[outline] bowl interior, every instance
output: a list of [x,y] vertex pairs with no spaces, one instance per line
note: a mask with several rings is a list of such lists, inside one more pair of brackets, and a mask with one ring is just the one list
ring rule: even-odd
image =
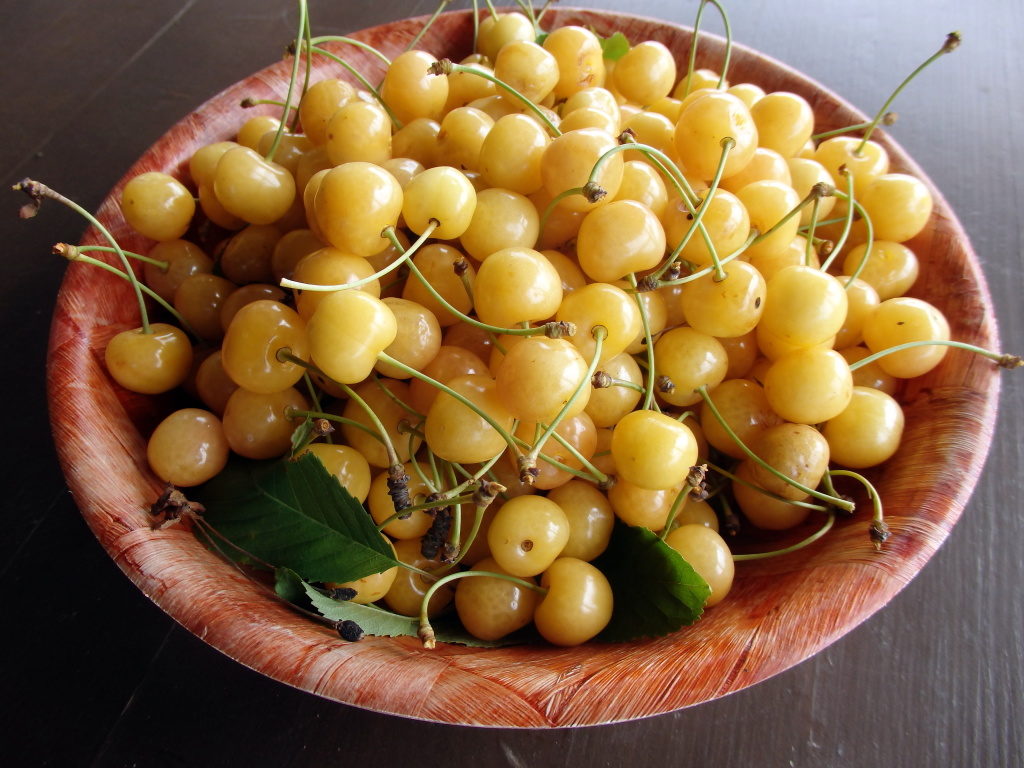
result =
[[[744,688],[788,668],[824,648],[884,605],[916,574],[948,534],[964,508],[991,441],[999,386],[993,365],[974,356],[952,350],[938,368],[902,391],[908,424],[899,454],[874,475],[893,535],[880,554],[867,537],[867,507],[805,552],[739,566],[732,594],[694,626],[668,637],[619,645],[591,644],[569,649],[538,646],[480,650],[445,644],[426,652],[415,638],[367,638],[353,645],[286,608],[205,549],[183,527],[151,532],[145,511],[161,490],[146,466],[144,437],[168,404],[160,399],[136,397],[112,386],[102,366],[102,349],[110,335],[137,323],[128,288],[118,280],[77,264],[70,267],[60,294],[51,332],[49,383],[52,424],[67,480],[90,527],[118,566],[167,613],[214,648],[272,678],[331,699],[374,710],[440,722],[492,726],[550,727],[623,721],[679,709]],[[936,304],[950,319],[953,337],[989,347],[999,346],[991,302],[977,261],[957,220],[935,188],[935,213],[929,227],[910,244],[925,266],[912,294]],[[238,105],[243,97],[279,97],[285,90],[290,62],[281,62],[227,89],[173,128],[137,162],[100,208],[100,218],[126,248],[145,251],[149,244],[127,228],[116,204],[124,180],[145,170],[163,170],[184,178],[187,159],[200,145],[232,136],[248,113]],[[860,121],[864,116],[812,80],[754,51],[736,46],[729,75],[732,82],[751,81],[768,90],[789,90],[806,97],[816,111],[819,130]],[[667,23],[614,13],[555,7],[545,25],[581,24],[605,35],[621,30],[630,40],[659,39],[673,51],[683,72],[691,38],[688,30]],[[472,24],[467,12],[444,14],[420,44],[435,55],[460,58],[471,50]],[[420,29],[423,20],[403,20],[354,34],[390,55],[401,51]],[[697,65],[720,67],[723,41],[702,35]],[[904,151],[882,135],[894,168],[926,178]],[[344,56],[372,79],[381,74],[377,60],[350,47]],[[320,60],[321,76],[340,75],[340,67]],[[99,243],[98,233],[90,230],[85,240]]]

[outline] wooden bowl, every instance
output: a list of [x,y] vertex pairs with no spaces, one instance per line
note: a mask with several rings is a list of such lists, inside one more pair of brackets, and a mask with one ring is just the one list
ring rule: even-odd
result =
[[[916,574],[944,540],[962,512],[985,460],[995,421],[999,379],[992,362],[952,349],[939,367],[902,391],[907,421],[902,449],[876,476],[893,536],[879,554],[867,536],[867,507],[803,553],[740,565],[731,595],[694,626],[664,638],[626,644],[588,644],[571,650],[537,645],[481,650],[445,644],[426,652],[415,638],[368,638],[350,645],[271,598],[209,552],[184,528],[150,531],[146,510],[161,490],[146,464],[144,438],[166,404],[126,393],[112,384],[102,365],[102,349],[110,335],[137,324],[135,305],[125,283],[91,268],[72,264],[61,289],[50,340],[49,387],[53,429],[67,481],[88,524],[119,567],[160,607],[209,645],[269,677],[341,703],[430,721],[490,726],[547,727],[609,723],[667,712],[716,698],[773,676],[826,647],[887,603]],[[950,320],[953,338],[993,348],[999,347],[992,305],[978,261],[952,211],[934,186],[935,213],[926,231],[909,243],[925,264],[913,293],[938,305]],[[186,179],[186,160],[200,144],[231,137],[246,115],[238,104],[244,96],[275,98],[284,92],[290,64],[283,61],[231,87],[176,125],[138,161],[103,204],[98,214],[126,249],[145,250],[150,244],[128,229],[116,204],[126,179],[146,170],[164,170]],[[768,90],[791,90],[809,99],[823,128],[861,122],[864,116],[812,80],[761,54],[736,46],[729,75],[732,82],[751,81]],[[660,39],[676,54],[683,72],[691,35],[681,26],[620,14],[555,7],[546,24],[591,26],[601,35],[621,30],[633,41]],[[472,30],[470,15],[459,12],[442,16],[421,45],[435,54],[459,58],[470,50]],[[420,19],[385,24],[353,35],[389,53],[398,53],[421,27]],[[703,35],[698,65],[716,67],[721,62],[722,40]],[[925,177],[903,150],[880,135],[896,169]],[[376,60],[351,47],[345,55],[372,78],[381,73]],[[98,233],[90,230],[85,241],[99,242]],[[321,62],[324,75],[339,70]]]

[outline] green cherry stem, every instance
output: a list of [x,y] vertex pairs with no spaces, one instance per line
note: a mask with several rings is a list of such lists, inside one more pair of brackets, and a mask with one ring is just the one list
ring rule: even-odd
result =
[[818,219],[821,197],[815,197],[812,203],[811,211],[811,215],[808,228],[808,235],[806,238],[804,258],[804,265],[811,265],[811,258],[814,251],[815,240],[814,233],[818,225]]
[[[867,121],[811,135],[811,140],[816,143],[828,138],[835,136],[868,129],[873,126],[873,121]],[[891,126],[897,122],[898,116],[896,112],[887,112],[883,114],[881,121],[881,125]]]
[[822,182],[817,182],[811,189],[805,197],[795,206],[767,230],[759,235],[753,240],[752,244],[755,244],[768,237],[780,228],[788,221],[801,212],[803,208],[812,203],[818,198],[827,196],[838,195],[837,191],[829,185]]
[[749,458],[778,478],[804,493],[849,512],[854,511],[854,505],[851,501],[820,492],[795,480],[776,469],[755,454],[738,436],[721,414],[708,392],[707,385],[701,385],[697,390],[705,404],[728,435]]
[[151,332],[142,285],[131,266],[125,253],[108,229],[94,216],[81,206],[42,183],[31,179],[26,178],[11,187],[16,191],[25,192],[32,201],[21,208],[19,214],[21,218],[30,218],[36,215],[44,197],[52,199],[71,209],[87,220],[109,242],[120,261],[124,271],[124,276],[133,288],[139,307],[142,333],[147,334]]
[[693,74],[696,69],[696,59],[699,42],[699,33],[704,10],[708,0],[700,0],[693,26],[692,33],[692,40],[688,60],[687,77],[687,84],[684,92],[680,98],[685,99],[689,94],[692,86]]
[[408,51],[415,48],[446,7],[452,0],[440,0],[439,4],[432,15],[422,27],[414,38],[409,43],[405,50]]
[[659,536],[662,541],[666,539],[679,512],[685,505],[691,493],[702,485],[707,469],[707,464],[692,467],[687,477],[685,484],[675,498],[667,516],[665,524]]
[[849,470],[835,469],[825,473],[830,476],[840,476],[853,478],[864,486],[871,500],[873,508],[873,516],[869,531],[870,538],[876,550],[881,552],[882,544],[892,535],[883,517],[883,507],[881,498],[873,484],[861,474]]
[[755,490],[772,499],[795,506],[822,512],[828,511],[830,507],[828,506],[811,502],[788,499],[758,486],[736,475],[723,467],[717,465],[710,461],[704,460],[710,470],[728,480],[740,483]]
[[[53,251],[56,255],[60,255],[70,261],[76,261],[100,268],[131,283],[131,280],[124,271],[108,263],[81,253],[84,249],[64,243],[58,243],[53,247]],[[152,299],[171,315],[173,316],[180,326],[197,340],[202,339],[199,335],[176,309],[162,297],[146,285],[140,282],[139,287],[144,294]],[[114,249],[109,249],[112,253]]]
[[[713,264],[702,268],[683,277],[664,280],[666,279],[657,280],[652,286],[648,281],[646,276],[643,281],[645,290],[668,285],[679,285],[691,282],[713,273],[715,269]],[[720,258],[720,264],[724,266],[742,255],[756,239],[759,234],[756,230],[751,230],[745,242],[737,249],[724,257]]]
[[516,89],[490,73],[471,66],[456,64],[449,59],[442,59],[433,63],[429,69],[430,73],[436,75],[449,75],[456,72],[470,73],[476,76],[481,77],[493,83],[507,92],[517,99],[533,112],[553,137],[558,137],[563,133],[548,117],[540,107]]
[[[283,114],[272,142],[265,156],[266,161],[272,161],[282,139],[289,119],[292,100],[298,79],[298,72],[301,55],[296,45],[292,58],[292,66],[283,107]],[[302,39],[306,30],[308,9],[306,0],[299,0],[299,19],[296,39]]]
[[730,66],[732,49],[733,46],[731,24],[728,14],[724,6],[717,0],[704,0],[704,2],[715,6],[718,11],[723,23],[725,42],[725,51],[720,75],[717,88],[722,89],[727,79],[728,70]]
[[900,344],[881,350],[863,358],[849,365],[851,372],[870,364],[887,355],[916,347],[929,346],[947,346],[972,352],[992,360],[1000,367],[1010,369],[1021,367],[1024,363],[1019,356],[992,351],[976,345],[953,340],[918,340]]
[[[843,193],[837,191],[835,196],[847,202],[847,211],[843,220],[843,227],[840,236],[833,246],[832,252],[821,265],[821,271],[827,271],[839,254],[846,242],[852,229],[854,214],[858,209],[863,212],[863,208],[858,205],[854,199],[854,179],[847,167],[843,164],[838,171],[845,178],[847,189],[844,197]],[[858,275],[867,259],[867,251],[858,268]],[[870,221],[865,212],[866,226],[871,227]]]
[[653,407],[655,394],[655,374],[656,368],[654,350],[653,334],[645,302],[639,295],[637,278],[634,273],[630,273],[627,278],[633,290],[634,300],[639,310],[644,337],[644,347],[647,377],[643,388],[644,396],[642,410],[649,410]]
[[859,156],[874,130],[888,111],[895,99],[910,82],[921,72],[940,57],[955,50],[961,43],[962,37],[959,32],[951,32],[946,36],[941,47],[923,62],[904,79],[897,87],[882,106],[868,127],[861,142],[853,153]]
[[428,239],[440,223],[432,219],[420,237],[401,253],[399,258],[369,276],[343,284],[324,285],[304,283],[287,278],[283,278],[280,282],[281,287],[316,292],[332,292],[357,288],[370,283],[395,271],[408,261],[412,256]]
[[[66,243],[59,243],[53,247],[56,253],[58,248],[69,249],[74,249],[79,253],[95,252],[116,253],[114,248],[107,246],[92,245],[76,246],[72,246]],[[154,266],[165,272],[169,269],[169,262],[160,260],[130,251],[124,250],[124,254],[130,259]],[[75,260],[67,253],[62,251],[59,255],[63,255],[70,260]]]
[[436,580],[424,594],[421,602],[419,636],[425,648],[432,649],[436,646],[435,634],[429,620],[427,608],[432,597],[442,586],[459,579],[473,577],[484,577],[499,578],[543,595],[547,595],[547,590],[532,582],[511,575],[479,570],[469,570],[449,574]]
[[301,418],[324,419],[334,423],[350,426],[361,430],[379,441],[383,443],[383,441],[373,428],[352,419],[328,412],[290,408],[285,414],[290,418]]
[[[314,48],[318,48],[325,43],[339,43],[351,45],[368,52],[380,60],[386,67],[390,67],[391,61],[388,57],[371,45],[351,37],[345,36],[326,35],[311,38],[310,43]],[[442,6],[449,0],[445,0]]]
[[835,512],[830,510],[825,521],[822,525],[821,528],[806,538],[787,547],[777,550],[760,553],[738,554],[733,555],[733,561],[738,562],[766,559],[791,553],[807,547],[817,541],[829,532],[835,523],[836,516]]

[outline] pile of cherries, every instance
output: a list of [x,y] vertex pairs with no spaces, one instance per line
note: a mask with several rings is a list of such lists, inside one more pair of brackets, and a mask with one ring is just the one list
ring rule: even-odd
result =
[[[246,120],[234,140],[205,145],[192,156],[185,180],[153,171],[128,181],[121,202],[127,223],[156,244],[143,258],[142,327],[116,335],[105,350],[108,372],[122,387],[145,394],[185,387],[200,403],[169,414],[149,437],[148,460],[156,476],[182,489],[204,483],[222,470],[231,453],[255,460],[313,451],[380,526],[404,567],[342,586],[356,603],[378,602],[403,615],[436,614],[453,601],[464,626],[479,639],[496,639],[530,623],[552,644],[577,645],[601,631],[612,613],[612,592],[592,560],[605,551],[615,520],[650,529],[684,557],[712,587],[708,607],[727,597],[735,560],[719,530],[720,518],[775,532],[853,506],[833,490],[832,476],[857,474],[893,456],[905,422],[897,396],[902,380],[927,373],[943,359],[950,327],[935,306],[905,295],[918,275],[918,257],[906,244],[929,223],[933,200],[924,182],[890,170],[886,150],[861,131],[815,137],[815,116],[804,98],[696,69],[680,77],[674,53],[657,41],[638,41],[612,62],[593,31],[568,25],[539,37],[534,18],[517,12],[481,16],[475,53],[458,65],[413,48],[391,60],[379,88],[364,78],[313,78],[294,108]],[[307,38],[295,61],[343,61],[347,41]],[[198,225],[225,233],[212,254],[182,237]],[[156,301],[170,321],[150,324],[144,312]],[[67,248],[69,258],[95,262],[87,247]],[[886,536],[877,504],[874,537]]]

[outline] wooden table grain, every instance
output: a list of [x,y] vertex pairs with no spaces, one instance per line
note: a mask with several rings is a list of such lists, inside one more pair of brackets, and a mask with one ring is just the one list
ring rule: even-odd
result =
[[[121,766],[407,764],[428,759],[454,766],[656,765],[873,766],[1019,766],[1024,758],[1024,631],[1021,494],[1024,373],[1005,375],[998,432],[983,476],[961,521],[932,561],[886,608],[820,655],[758,686],[698,707],[637,722],[572,730],[518,731],[455,728],[378,715],[323,700],[259,676],[206,646],[149,603],[115,567],[83,523],[63,483],[48,428],[43,386],[47,329],[63,266],[48,250],[56,239],[76,240],[84,225],[70,213],[52,206],[36,220],[21,222],[13,216],[20,202],[12,194],[1,222],[5,255],[0,259],[8,438],[0,467],[7,535],[0,537],[0,592],[6,601],[0,644],[1,752],[5,764]],[[984,264],[1007,351],[1024,352],[1020,148],[1024,143],[1024,68],[1015,39],[1024,26],[1024,9],[1017,0],[885,2],[735,0],[730,3],[735,38],[810,74],[867,111],[954,28],[964,32],[964,45],[909,88],[894,106],[901,118],[890,132],[912,154],[953,205]],[[294,33],[295,5],[289,0],[37,0],[0,7],[0,77],[5,85],[0,136],[0,168],[8,185],[27,175],[44,180],[88,207],[95,207],[132,161],[172,123],[225,86],[276,59]],[[433,9],[431,1],[314,2],[310,6],[315,30],[340,33]],[[697,3],[663,0],[627,3],[604,0],[585,4],[690,23]]]

